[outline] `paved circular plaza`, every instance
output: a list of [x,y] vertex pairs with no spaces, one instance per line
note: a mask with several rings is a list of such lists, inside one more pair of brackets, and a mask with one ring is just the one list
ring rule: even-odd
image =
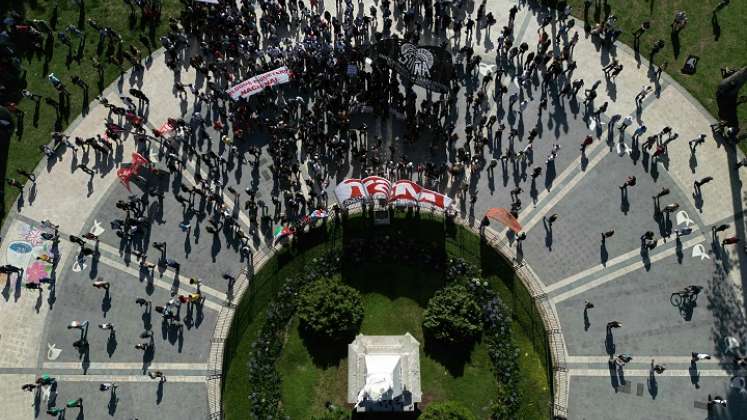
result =
[[[578,68],[560,77],[586,82],[576,95],[561,96],[554,84],[543,93],[540,74],[522,83],[513,69],[502,77],[507,90],[501,105],[490,97],[475,108],[466,103],[464,91],[480,91],[482,76],[495,70],[497,38],[515,1],[488,0],[486,8],[498,21],[488,29],[476,24],[470,41],[485,65],[472,78],[457,72],[463,86],[450,119],[460,140],[438,152],[429,151],[429,141],[396,144],[405,124],[396,113],[385,119],[364,113],[353,114],[352,127],[367,123],[371,148],[386,151],[391,144],[417,164],[430,158],[455,163],[468,125],[478,125],[480,116],[496,115],[507,128],[501,137],[494,128],[486,130],[488,145],[479,152],[486,164],[446,177],[435,188],[453,198],[462,219],[477,228],[489,207],[510,208],[515,199],[510,192],[520,186],[518,217],[527,238],[519,243],[494,221],[486,230],[519,269],[532,274],[531,294],[544,310],[553,354],[554,412],[570,419],[707,419],[709,395],[727,398],[729,405],[711,410],[712,418],[735,419],[747,412],[747,392],[737,386],[747,372],[734,364],[734,356],[744,350],[745,320],[742,266],[745,262],[743,208],[745,197],[736,163],[743,158],[741,152],[711,136],[712,117],[665,74],[658,80],[654,69],[623,45],[602,49],[581,29],[572,57]],[[267,148],[268,135],[256,134],[238,150],[248,158],[229,158],[220,171],[224,206],[243,231],[252,232],[250,261],[233,235],[207,232],[209,218],[187,214],[175,194],[207,177],[208,168],[183,154],[181,168],[162,180],[163,199],[152,195],[142,208],[148,227],[140,249],[117,235],[117,221],[125,217],[117,202],[142,193],[143,181],[132,179],[129,192],[117,177],[117,170],[139,147],[128,134],[106,158],[68,149],[38,166],[36,183],[28,183],[3,227],[0,263],[23,267],[23,277],[4,275],[0,316],[0,404],[4,409],[3,419],[44,418],[48,395],[23,392],[20,387],[44,373],[57,378],[57,401],[84,397],[87,419],[219,418],[222,346],[235,304],[266,256],[273,252],[272,226],[258,227],[243,207],[249,187],[271,215],[286,212],[271,200],[277,189]],[[188,91],[182,96],[173,87],[176,80],[205,92],[207,80],[192,67],[181,66],[177,76],[166,65],[162,49],[146,60],[143,74],[127,73],[101,95],[118,106],[131,87],[142,90],[151,100],[140,111],[149,129],[159,128],[171,118],[212,120],[217,110]],[[181,328],[173,328],[135,301],[139,296],[159,305],[196,290],[189,279],[201,279],[204,304],[180,313]],[[514,20],[514,45],[526,42],[534,50],[545,11],[521,4]],[[102,135],[110,110],[97,103],[67,129],[70,138]],[[346,177],[362,178],[360,165],[328,172],[329,183],[298,186],[305,198],[326,188],[329,206],[333,205],[335,184]],[[228,156],[219,133],[208,124],[197,150]],[[141,267],[136,250],[143,249],[147,261],[156,263],[164,256],[177,262],[179,270]],[[696,301],[682,303],[671,295],[691,284],[704,287]],[[576,27],[563,34],[556,20],[544,29],[561,46],[570,41]],[[80,255],[80,247],[67,239],[88,233],[98,235],[98,241],[86,240],[93,255]],[[162,165],[167,158],[158,142],[151,140],[146,157]],[[23,287],[27,281],[52,277],[55,285],[40,292]],[[75,320],[90,322],[84,349],[74,346],[84,330],[67,328]],[[613,81],[605,77],[602,68],[616,59],[625,68]],[[44,221],[59,225],[60,241],[56,246],[41,234],[53,231]],[[449,40],[455,58],[467,41],[465,33]],[[443,39],[425,29],[419,44],[438,45]],[[310,180],[308,157],[299,153],[301,176]],[[666,127],[672,127],[652,148],[643,143]],[[98,391],[100,383],[117,382],[117,395]],[[585,105],[585,93],[598,79],[597,98]],[[621,368],[610,360],[626,353],[634,358]],[[393,33],[405,30],[401,16],[394,11]],[[249,144],[262,150],[257,164],[247,151]],[[371,1],[355,3],[355,13],[368,12]],[[54,266],[36,258],[44,254],[59,256]],[[710,354],[712,358],[692,363],[693,352]],[[111,283],[107,291],[90,285],[98,279]],[[647,85],[655,89],[638,102],[636,95]],[[513,159],[499,159],[510,149],[524,154]],[[147,376],[153,371],[163,371],[166,383]],[[92,176],[76,168],[82,162],[96,171]],[[666,365],[663,374],[652,373],[653,363]],[[109,322],[115,326],[115,335],[97,325]],[[480,4],[467,4],[464,9],[474,16]],[[335,15],[336,3],[330,0],[322,6]],[[705,142],[694,147],[691,141],[707,133]],[[427,97],[426,91],[416,86],[419,102]],[[727,349],[728,336],[736,340],[738,348]],[[147,351],[135,350],[138,343],[150,343]],[[721,243],[725,238],[739,238],[738,244]],[[622,322],[622,328],[608,328],[610,321]],[[163,251],[153,246],[154,242],[167,242]],[[725,224],[729,227],[716,233],[711,228]],[[620,187],[632,176],[636,185]],[[594,140],[580,151],[588,134]],[[642,235],[652,231],[655,243]],[[695,181],[714,178],[698,187]],[[375,29],[382,30],[381,13]]]

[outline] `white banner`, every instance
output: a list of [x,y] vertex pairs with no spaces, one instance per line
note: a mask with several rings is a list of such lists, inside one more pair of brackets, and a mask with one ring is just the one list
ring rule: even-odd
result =
[[217,0],[197,0],[197,1],[205,3],[214,4],[219,4],[219,1]]
[[227,90],[227,94],[234,100],[238,100],[239,98],[251,96],[260,92],[266,88],[289,82],[290,78],[290,72],[286,66],[284,66],[279,68],[250,78],[234,86]]

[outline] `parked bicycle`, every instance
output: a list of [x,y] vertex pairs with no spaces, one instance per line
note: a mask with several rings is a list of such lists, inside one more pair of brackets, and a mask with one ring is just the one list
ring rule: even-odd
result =
[[700,286],[691,285],[679,291],[673,292],[670,297],[670,301],[672,305],[677,307],[681,307],[685,304],[690,304],[694,303],[697,299],[698,294],[702,291],[702,287]]

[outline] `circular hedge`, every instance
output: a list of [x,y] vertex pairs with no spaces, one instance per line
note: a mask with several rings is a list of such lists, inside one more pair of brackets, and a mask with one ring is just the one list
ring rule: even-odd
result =
[[435,339],[448,344],[462,343],[473,340],[481,335],[482,327],[482,312],[472,293],[462,284],[456,283],[439,290],[429,301],[424,316],[423,326]]
[[300,294],[297,312],[302,328],[317,337],[337,340],[355,335],[359,329],[364,315],[363,301],[360,293],[355,289],[336,280],[322,279],[305,285]]

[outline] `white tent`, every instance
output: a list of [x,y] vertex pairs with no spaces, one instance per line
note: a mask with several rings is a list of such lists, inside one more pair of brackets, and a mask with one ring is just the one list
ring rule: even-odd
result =
[[402,379],[401,356],[397,355],[375,354],[375,355],[365,355],[366,382],[358,395],[358,404],[365,400],[377,401],[392,400],[402,395],[403,391]]

